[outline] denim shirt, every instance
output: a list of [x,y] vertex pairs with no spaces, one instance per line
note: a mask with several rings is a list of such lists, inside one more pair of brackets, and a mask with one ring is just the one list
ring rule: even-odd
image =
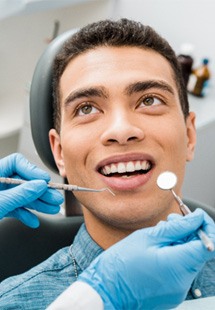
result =
[[[72,247],[66,247],[58,251],[47,260],[23,274],[8,278],[0,283],[0,309],[21,309],[40,310],[44,309],[60,295],[66,288],[76,280],[76,269],[77,268],[78,275],[89,266],[89,265],[103,250],[93,241],[88,233],[84,224],[83,224],[75,238]],[[203,297],[215,296],[215,258],[207,263],[203,269],[196,278],[188,294],[187,299],[191,299]],[[73,257],[75,258],[76,264],[76,268],[74,267]]]

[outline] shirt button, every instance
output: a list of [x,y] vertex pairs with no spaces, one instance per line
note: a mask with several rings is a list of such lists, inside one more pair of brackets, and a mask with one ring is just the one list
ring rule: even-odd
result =
[[200,298],[202,295],[201,290],[197,288],[194,290],[194,294],[196,298]]

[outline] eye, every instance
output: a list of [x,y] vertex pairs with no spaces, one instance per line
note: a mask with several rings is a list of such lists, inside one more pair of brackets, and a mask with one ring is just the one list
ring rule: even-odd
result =
[[140,100],[140,105],[142,105],[146,107],[151,106],[159,105],[163,103],[163,101],[155,96],[151,95],[146,97],[145,97]]
[[85,115],[94,114],[99,112],[98,109],[93,106],[93,105],[89,103],[86,103],[80,106],[76,109],[76,114],[81,116]]

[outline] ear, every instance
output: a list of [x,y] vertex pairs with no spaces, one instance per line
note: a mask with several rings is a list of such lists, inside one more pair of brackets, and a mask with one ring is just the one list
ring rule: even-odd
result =
[[65,178],[66,176],[63,154],[61,144],[60,136],[55,129],[51,129],[49,132],[49,139],[52,152],[57,166],[59,171],[60,175]]
[[194,157],[194,153],[196,142],[196,136],[195,119],[195,114],[194,112],[190,112],[186,120],[187,136],[187,161],[191,161]]

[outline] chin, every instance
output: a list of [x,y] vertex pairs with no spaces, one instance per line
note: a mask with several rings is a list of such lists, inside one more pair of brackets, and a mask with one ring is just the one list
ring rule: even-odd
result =
[[102,221],[104,225],[107,225],[119,230],[128,230],[132,232],[133,231],[143,228],[152,227],[150,226],[155,226],[159,221],[154,215],[150,214],[133,214],[135,213],[129,214],[123,214],[122,212],[117,214],[116,213],[108,214],[109,215],[102,213],[103,214],[98,214],[96,215],[99,220]]

